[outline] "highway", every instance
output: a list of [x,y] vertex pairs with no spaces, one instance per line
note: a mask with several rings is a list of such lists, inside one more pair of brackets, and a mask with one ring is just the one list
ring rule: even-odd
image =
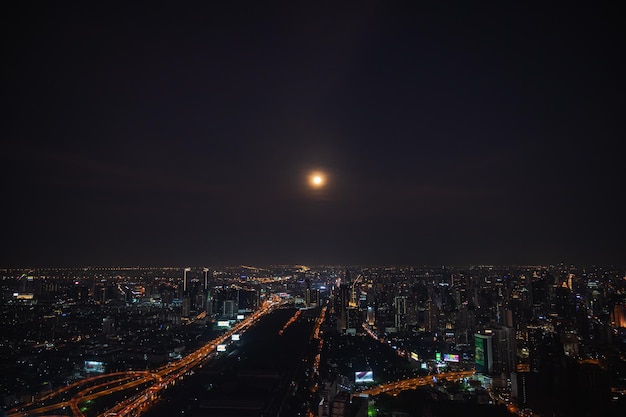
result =
[[130,371],[105,374],[83,379],[72,384],[61,388],[32,403],[24,404],[7,411],[7,417],[45,416],[58,415],[67,415],[67,407],[71,409],[72,417],[85,417],[84,411],[95,399],[105,405],[107,401],[107,396],[116,396],[110,402],[114,406],[99,414],[99,417],[137,416],[148,409],[159,397],[159,393],[191,373],[216,355],[217,345],[226,343],[234,333],[242,333],[258,322],[259,319],[282,305],[283,301],[276,298],[271,301],[266,301],[261,308],[237,324],[220,336],[185,357],[151,371]]
[[476,370],[470,370],[468,371],[463,371],[442,373],[419,377],[382,384],[372,388],[361,391],[361,394],[366,394],[372,396],[378,395],[384,393],[395,395],[401,391],[406,390],[413,389],[420,386],[433,383],[433,378],[453,380],[473,376]]

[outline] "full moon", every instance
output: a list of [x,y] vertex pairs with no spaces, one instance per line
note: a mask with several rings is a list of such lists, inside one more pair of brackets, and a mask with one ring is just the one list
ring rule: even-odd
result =
[[326,181],[325,177],[323,174],[319,173],[312,173],[309,177],[309,181],[310,185],[314,188],[320,188],[324,186]]

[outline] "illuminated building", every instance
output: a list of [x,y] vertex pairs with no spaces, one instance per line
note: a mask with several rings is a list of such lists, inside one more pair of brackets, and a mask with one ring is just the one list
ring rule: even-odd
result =
[[527,339],[527,344],[529,356],[529,365],[531,371],[539,371],[540,353],[540,348],[542,343],[543,337],[543,330],[540,325],[533,324],[529,324],[526,329]]
[[613,322],[616,327],[622,328],[626,328],[626,306],[623,304],[616,304],[613,309]]
[[335,310],[338,314],[337,326],[337,330],[341,333],[345,333],[348,325],[348,306],[349,300],[350,288],[346,283],[342,283],[339,288],[336,292],[335,303]]
[[537,382],[538,374],[534,372],[511,372],[511,397],[516,400],[519,407],[521,408],[532,407],[537,401]]
[[372,306],[368,306],[367,309],[367,321],[368,325],[373,326],[375,323],[375,318],[374,307]]
[[516,346],[515,333],[513,328],[505,326],[495,326],[491,329],[493,332],[493,363],[494,367],[493,371],[498,374],[502,373],[508,376],[510,373],[516,369],[517,361],[517,350]]
[[362,316],[361,311],[357,308],[353,308],[351,307],[346,310],[347,324],[346,330],[346,334],[354,335],[360,331],[362,323]]
[[395,308],[395,327],[399,330],[405,330],[407,323],[406,319],[407,313],[407,296],[396,296],[394,300]]
[[309,278],[305,279],[306,288],[305,291],[305,307],[307,307],[307,308],[311,306],[311,283]]
[[485,374],[491,374],[493,371],[493,336],[489,335],[476,333],[474,334],[475,350],[475,363],[477,372]]
[[187,267],[188,268],[184,268],[183,285],[183,292],[186,292],[188,289],[187,272],[191,271],[191,268]]

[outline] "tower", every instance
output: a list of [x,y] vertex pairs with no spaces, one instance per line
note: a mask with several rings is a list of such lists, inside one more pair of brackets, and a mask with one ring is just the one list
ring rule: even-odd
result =
[[185,269],[184,267],[183,285],[183,291],[184,293],[188,291],[187,274],[187,272],[191,271],[191,269],[190,267],[186,267]]
[[208,268],[204,268],[203,270],[204,274],[204,288],[205,292],[208,291],[209,286],[209,282],[208,277],[209,270]]
[[305,291],[305,307],[307,307],[307,308],[311,306],[311,283],[309,278],[306,278],[305,281],[306,286]]

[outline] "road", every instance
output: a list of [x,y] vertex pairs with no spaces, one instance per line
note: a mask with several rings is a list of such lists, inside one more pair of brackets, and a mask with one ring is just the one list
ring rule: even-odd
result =
[[262,317],[280,306],[283,302],[277,299],[266,301],[261,308],[220,336],[188,355],[178,360],[151,371],[130,371],[99,375],[76,382],[70,385],[59,389],[39,399],[35,402],[26,404],[10,409],[7,413],[7,417],[45,416],[48,412],[54,412],[65,415],[67,407],[70,407],[73,417],[86,417],[83,412],[92,401],[99,399],[104,399],[106,404],[106,396],[125,394],[125,399],[110,401],[114,406],[97,415],[104,417],[117,416],[137,416],[150,407],[159,397],[160,392],[175,384],[189,374],[215,356],[218,345],[226,343],[234,333],[242,333],[255,324]]
[[378,395],[384,393],[395,395],[400,391],[412,389],[427,384],[432,384],[434,378],[451,380],[469,377],[475,374],[475,370],[471,370],[467,371],[463,371],[442,373],[392,382],[379,385],[378,386],[361,391],[362,394],[366,394],[372,396]]

